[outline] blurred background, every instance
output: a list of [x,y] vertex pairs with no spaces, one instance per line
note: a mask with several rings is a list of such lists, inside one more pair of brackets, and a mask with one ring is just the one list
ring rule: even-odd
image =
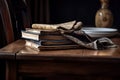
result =
[[[98,9],[99,10],[101,6],[101,4],[99,0],[27,0],[29,1],[29,5],[31,9],[32,18],[32,22],[35,23],[59,23],[67,21],[76,20],[81,21],[85,24],[83,25],[94,26],[95,26],[95,15]],[[114,22],[113,26],[117,26],[120,25],[120,0],[110,0],[109,4],[109,8],[112,12],[114,17]]]
[[[12,25],[14,33],[15,40],[20,38],[21,37],[20,34],[21,30],[25,28],[27,26],[28,27],[30,27],[32,23],[45,23],[52,24],[61,23],[74,20],[81,21],[82,21],[85,26],[95,26],[95,17],[97,10],[99,10],[101,6],[101,4],[99,0],[4,0],[8,2],[8,6],[10,10],[10,15],[12,19]],[[110,0],[109,7],[109,8],[113,14],[114,18],[113,28],[117,28],[120,29],[120,0]],[[2,19],[1,20],[2,15],[0,15],[0,48],[1,48],[7,44],[7,42],[5,36],[6,36],[5,33],[6,33]],[[0,76],[1,80],[5,80],[5,61],[2,61],[1,59],[0,64]],[[2,7],[4,6],[0,6],[0,10]],[[30,24],[26,24],[30,22]],[[1,10],[0,12],[1,14]],[[23,27],[24,25],[25,27]],[[0,0],[1,1],[3,0]],[[26,5],[27,4],[29,5]]]

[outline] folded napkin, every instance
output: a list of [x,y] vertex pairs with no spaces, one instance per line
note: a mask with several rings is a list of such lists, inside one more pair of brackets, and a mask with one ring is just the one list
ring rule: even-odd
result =
[[105,49],[113,47],[117,47],[118,46],[114,44],[110,39],[106,37],[95,39],[93,39],[84,32],[85,31],[79,30],[74,30],[70,29],[72,30],[68,30],[61,28],[59,28],[59,30],[64,37],[65,35],[65,37],[79,45],[81,48],[81,46],[89,49],[93,49],[98,50]]

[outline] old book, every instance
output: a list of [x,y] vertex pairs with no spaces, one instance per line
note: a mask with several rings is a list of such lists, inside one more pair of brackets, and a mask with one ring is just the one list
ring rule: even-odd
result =
[[28,39],[24,41],[26,41],[26,44],[30,44],[34,46],[34,45],[38,46],[42,46],[40,45],[45,46],[52,46],[55,45],[53,46],[58,45],[66,45],[77,44],[72,41],[68,40],[39,40],[41,41],[31,40]]
[[40,46],[41,46],[41,42],[35,41],[34,42],[29,40],[25,40],[25,46],[26,46],[36,49]]
[[29,40],[24,40],[26,41],[25,46],[26,46],[38,51],[45,50],[54,50],[67,49],[72,49],[79,48],[79,46],[75,43],[69,40],[52,40],[44,41],[46,40],[41,41]]
[[68,46],[68,44],[54,45],[41,45],[41,42],[40,44],[36,44],[28,41],[26,41],[25,46],[26,46],[38,51],[47,50],[57,50],[70,49],[76,49],[80,48],[80,46],[76,44],[69,44]]
[[51,35],[47,34],[41,35],[43,34],[29,32],[25,31],[21,31],[22,35],[21,37],[27,39],[31,39],[39,41],[40,40],[66,40],[67,38],[61,35],[62,34],[56,35]]
[[32,24],[32,28],[36,29],[47,30],[55,30],[59,27],[62,27],[66,29],[73,29],[71,28],[75,25],[76,21],[75,20],[73,21],[68,22],[57,24]]

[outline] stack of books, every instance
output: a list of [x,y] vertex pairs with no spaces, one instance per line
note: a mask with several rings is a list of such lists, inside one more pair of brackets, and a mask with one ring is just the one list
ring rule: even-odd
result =
[[63,26],[61,27],[63,27],[65,23],[65,28],[67,25],[67,29],[69,26],[69,30],[71,26],[71,29],[75,23],[75,21],[71,21],[71,22],[64,23],[59,25],[57,25],[59,24],[55,25],[39,24],[34,24],[33,23],[32,28],[26,28],[26,30],[23,30],[21,31],[22,37],[26,41],[25,46],[27,46],[38,51],[45,50],[52,50],[67,49],[79,48],[79,46],[77,44],[63,36],[57,29],[56,31],[56,27],[60,26],[61,25]]

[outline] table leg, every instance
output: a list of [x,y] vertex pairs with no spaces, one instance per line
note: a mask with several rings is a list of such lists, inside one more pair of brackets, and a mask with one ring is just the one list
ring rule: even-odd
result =
[[10,60],[6,61],[6,80],[16,80],[16,62],[13,60],[8,61]]

